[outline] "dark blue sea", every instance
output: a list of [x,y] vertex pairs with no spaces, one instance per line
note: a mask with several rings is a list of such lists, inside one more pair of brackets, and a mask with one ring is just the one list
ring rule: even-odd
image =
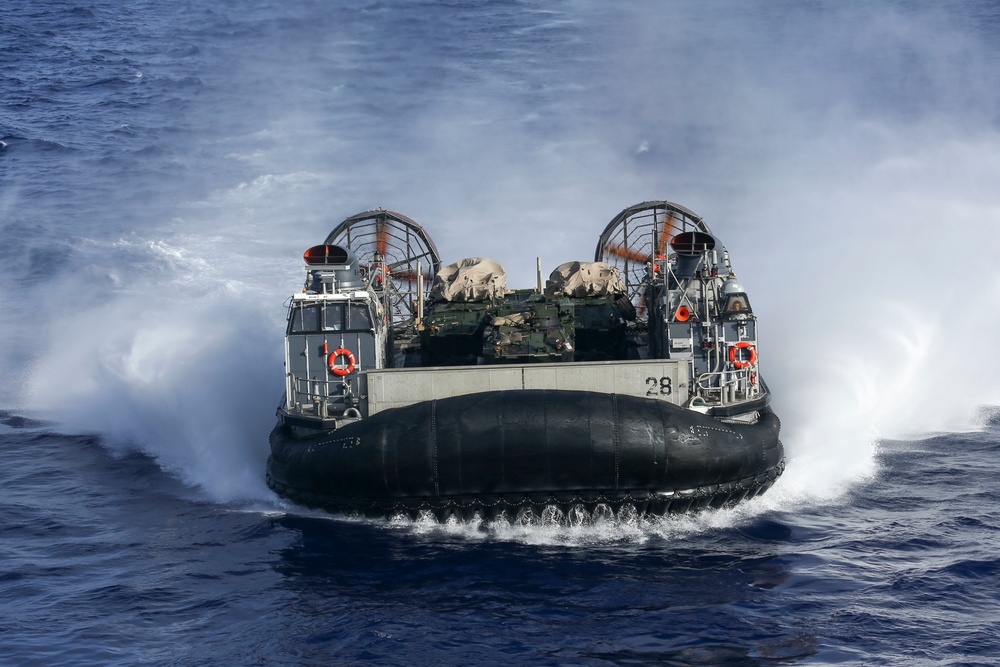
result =
[[[329,0],[2,0],[0,18],[0,665],[61,665],[1000,665],[1000,277],[1000,5],[990,0],[604,2],[597,0]],[[548,266],[592,257],[600,231],[622,208],[649,199],[671,199],[699,213],[726,244],[761,322],[760,366],[782,420],[788,470],[768,494],[734,509],[670,518],[623,516],[573,524],[437,523],[328,517],[279,500],[264,485],[267,437],[283,387],[283,302],[301,286],[301,254],[347,216],[379,205],[407,214],[431,232],[445,261],[486,254],[505,265],[512,285],[532,286],[536,255]]]

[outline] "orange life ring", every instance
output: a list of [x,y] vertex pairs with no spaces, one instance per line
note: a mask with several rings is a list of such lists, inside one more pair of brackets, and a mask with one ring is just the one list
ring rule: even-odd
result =
[[[729,361],[734,364],[735,368],[740,369],[755,365],[757,358],[757,352],[753,345],[746,341],[740,341],[730,348]],[[737,351],[743,349],[749,349],[749,358],[745,361],[741,359],[737,359]]]
[[679,306],[675,312],[675,319],[681,322],[685,322],[689,320],[691,316],[691,312],[688,308],[684,306]]
[[[339,348],[329,354],[328,361],[328,366],[330,371],[334,374],[341,377],[346,376],[353,372],[356,366],[356,358],[350,350],[343,348]],[[346,367],[341,367],[337,365],[337,361],[341,356],[346,357],[348,363]]]

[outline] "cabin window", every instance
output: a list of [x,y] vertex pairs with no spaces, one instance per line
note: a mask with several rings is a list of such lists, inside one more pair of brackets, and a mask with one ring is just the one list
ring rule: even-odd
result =
[[748,299],[745,293],[735,293],[727,296],[725,307],[725,314],[735,314],[743,312],[749,313],[751,309],[749,305]]
[[369,310],[366,304],[360,303],[352,303],[348,304],[339,303],[335,304],[327,304],[324,311],[323,331],[371,331],[371,322]]
[[370,312],[366,304],[351,303],[349,307],[349,320],[348,325],[349,329],[356,331],[370,331],[372,327]]
[[317,305],[301,305],[293,308],[290,320],[290,333],[297,333],[314,332],[318,330],[319,326],[319,311]]
[[371,314],[368,305],[364,303],[346,303],[336,303],[296,305],[292,307],[288,333],[307,333],[351,331],[360,331],[369,332],[372,328]]
[[324,318],[323,331],[340,331],[345,329],[344,322],[344,309],[342,304],[328,304],[324,310]]

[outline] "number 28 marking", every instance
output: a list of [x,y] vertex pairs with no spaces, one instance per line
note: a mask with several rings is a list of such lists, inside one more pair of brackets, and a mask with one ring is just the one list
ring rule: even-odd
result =
[[658,378],[654,377],[647,377],[645,381],[647,387],[646,396],[668,395],[672,394],[672,383],[670,377],[663,376]]

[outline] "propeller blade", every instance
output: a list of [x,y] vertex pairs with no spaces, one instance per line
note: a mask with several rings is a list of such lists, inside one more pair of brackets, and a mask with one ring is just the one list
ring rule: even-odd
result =
[[643,263],[646,263],[650,261],[650,257],[647,255],[626,247],[622,244],[615,245],[609,245],[605,248],[608,253],[617,257]]
[[657,254],[657,258],[665,258],[665,254],[666,248],[675,233],[674,217],[672,211],[667,211],[659,236],[659,240]]
[[[406,269],[399,270],[393,270],[389,272],[392,278],[404,280],[411,282],[415,282],[419,275],[417,271]],[[424,272],[423,277],[424,281],[430,280],[430,275]]]
[[388,230],[384,216],[379,216],[376,220],[376,251],[384,258],[386,255],[388,248]]

